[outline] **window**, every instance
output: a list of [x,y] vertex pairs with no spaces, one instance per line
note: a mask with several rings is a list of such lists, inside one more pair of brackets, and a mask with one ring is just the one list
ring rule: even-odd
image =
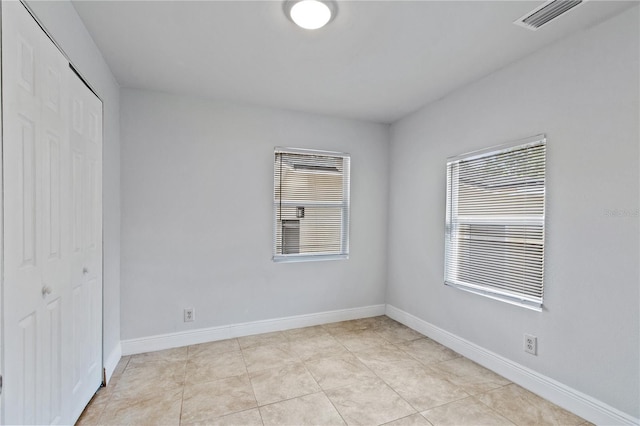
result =
[[274,235],[273,261],[292,261],[334,259],[348,258],[349,248],[349,225],[350,155],[342,153],[286,148],[275,148],[274,159]]
[[543,292],[546,138],[542,135],[511,144],[450,158],[447,163],[447,187],[445,253],[445,284],[500,300],[537,310],[542,308]]

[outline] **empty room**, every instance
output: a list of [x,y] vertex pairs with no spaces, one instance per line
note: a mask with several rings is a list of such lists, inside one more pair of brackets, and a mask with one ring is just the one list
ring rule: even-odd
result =
[[640,5],[635,1],[574,0],[506,1],[231,0],[225,1],[1,0],[1,160],[0,424],[164,425],[640,425]]

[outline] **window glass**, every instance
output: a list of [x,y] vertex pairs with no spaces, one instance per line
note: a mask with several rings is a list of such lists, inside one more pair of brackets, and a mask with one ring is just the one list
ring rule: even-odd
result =
[[276,148],[274,155],[274,247],[273,260],[278,261],[292,261],[346,258],[348,254],[349,216],[349,185],[350,159],[349,154],[288,148]]
[[541,310],[543,299],[546,140],[544,136],[540,136],[500,147],[449,158],[447,165],[447,199],[445,247],[445,284],[458,288],[534,309]]

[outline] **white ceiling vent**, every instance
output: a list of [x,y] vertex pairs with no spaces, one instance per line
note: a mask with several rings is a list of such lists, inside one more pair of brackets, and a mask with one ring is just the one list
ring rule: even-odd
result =
[[544,25],[583,3],[586,0],[552,0],[543,4],[514,22],[515,24],[526,28],[535,31]]

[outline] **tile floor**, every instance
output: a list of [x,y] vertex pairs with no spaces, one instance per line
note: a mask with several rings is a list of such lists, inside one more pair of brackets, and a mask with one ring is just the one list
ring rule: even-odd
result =
[[208,424],[213,425],[345,425],[578,425],[589,424],[582,419],[529,392],[428,338],[386,317],[382,316],[252,336],[124,357],[118,365],[109,386],[99,390],[79,420],[80,425],[123,425],[127,424],[174,425]]

